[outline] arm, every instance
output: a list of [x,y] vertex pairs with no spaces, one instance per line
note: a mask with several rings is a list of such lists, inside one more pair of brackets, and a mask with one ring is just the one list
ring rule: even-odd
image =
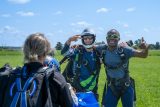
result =
[[66,107],[73,107],[74,103],[73,99],[71,95],[71,93],[69,89],[68,84],[66,84],[63,89],[62,92],[61,100],[63,100],[62,106],[66,105],[64,106]]
[[80,35],[75,35],[71,37],[66,41],[66,42],[63,49],[62,48],[61,54],[64,54],[68,52],[70,47],[71,42],[73,41],[77,41],[80,37]]
[[8,75],[4,75],[6,76],[0,76],[0,105],[3,105],[4,101],[3,103],[4,100],[5,94],[5,92],[9,92],[7,91],[8,79],[7,81],[8,77],[7,79]]
[[134,57],[146,58],[148,55],[148,48],[140,50],[136,50],[136,52],[135,50]]
[[60,72],[54,72],[53,70],[54,74],[49,77],[49,84],[51,85],[49,85],[52,102],[54,104],[56,104],[60,106],[61,107],[73,107],[73,105],[74,103],[72,98],[71,95],[68,85],[65,79],[62,74],[58,73]]

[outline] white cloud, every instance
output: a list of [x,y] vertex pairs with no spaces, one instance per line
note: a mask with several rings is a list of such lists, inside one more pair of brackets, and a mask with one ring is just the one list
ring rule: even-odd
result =
[[125,31],[124,33],[126,37],[133,37],[134,34],[133,33],[129,31]]
[[0,29],[1,33],[13,33],[11,34],[15,33],[14,34],[19,32],[19,30],[15,29],[15,28],[8,25],[4,26],[1,30]]
[[25,4],[31,1],[32,0],[7,0],[10,2],[16,4]]
[[130,26],[127,24],[123,24],[124,27],[127,28]]
[[11,15],[9,14],[3,14],[0,16],[8,18],[9,17],[11,17]]
[[129,26],[130,25],[124,22],[118,21],[115,23],[120,24],[118,25],[125,27],[123,28],[128,28]]
[[58,33],[64,33],[64,31],[62,30],[58,30]]
[[105,31],[106,30],[102,27],[98,27],[97,29],[101,31]]
[[83,21],[78,21],[80,22],[72,23],[70,24],[73,26],[86,27],[92,25],[92,24],[87,23],[89,22]]
[[149,32],[149,29],[147,28],[142,29],[145,31],[143,32]]
[[32,12],[26,12],[20,11],[16,13],[21,16],[34,16],[36,14]]
[[96,12],[99,13],[104,13],[109,12],[109,9],[105,8],[99,8],[101,9],[97,9]]
[[54,13],[55,15],[59,15],[63,13],[62,11],[58,11]]
[[128,12],[132,12],[136,10],[136,8],[135,7],[131,7],[125,10]]

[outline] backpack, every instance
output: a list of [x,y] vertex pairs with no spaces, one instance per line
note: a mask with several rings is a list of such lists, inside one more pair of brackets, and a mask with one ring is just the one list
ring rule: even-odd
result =
[[[54,78],[54,73],[53,69],[47,67],[43,67],[39,69],[36,73],[32,73],[31,75],[26,75],[22,73],[22,68],[20,67],[18,67],[14,69],[11,67],[10,66],[10,70],[4,69],[0,71],[0,92],[3,94],[0,94],[0,103],[1,107],[18,107],[16,106],[23,107],[59,107],[58,103],[57,105],[56,102],[57,94],[56,94],[54,99],[53,96],[51,100],[51,95],[49,85],[49,79],[48,81],[49,76],[53,76]],[[61,83],[61,81],[55,78],[53,79],[62,89],[65,85],[66,84]],[[56,93],[56,90],[52,90],[53,93]],[[55,89],[57,89],[57,85],[54,85]],[[5,66],[1,67],[4,68],[8,68]],[[5,93],[4,91],[5,89]],[[54,102],[56,103],[53,103]]]

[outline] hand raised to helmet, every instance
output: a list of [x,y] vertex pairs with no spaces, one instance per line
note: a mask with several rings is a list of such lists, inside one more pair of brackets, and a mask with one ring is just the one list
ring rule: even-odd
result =
[[67,42],[67,44],[69,44],[73,41],[75,41],[75,42],[80,38],[82,37],[79,35],[75,35],[71,37],[70,37]]
[[70,37],[67,42],[67,44],[69,44],[73,41],[75,41],[75,42],[80,38],[82,37],[79,35],[75,35],[71,37]]
[[69,38],[70,41],[76,41],[80,38],[82,37],[79,35],[75,35]]

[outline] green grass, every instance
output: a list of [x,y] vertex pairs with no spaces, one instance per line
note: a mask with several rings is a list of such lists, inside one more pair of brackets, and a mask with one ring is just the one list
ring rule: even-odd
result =
[[[144,59],[140,58],[132,58],[130,61],[130,65],[129,69],[130,71],[130,75],[135,79],[136,83],[137,102],[137,107],[160,107],[160,102],[159,104],[160,98],[160,77],[159,79],[160,71],[160,49],[159,51],[155,50],[151,50],[153,51],[149,51],[149,55],[148,58]],[[4,51],[0,51],[0,67],[6,63],[8,62],[9,63],[14,67],[18,65],[22,66],[23,64],[23,57],[22,52],[12,51],[6,51],[2,50]],[[100,74],[99,83],[99,87],[98,91],[99,95],[99,102],[101,102],[101,99],[103,91],[104,83],[106,80],[106,76],[105,71],[103,65],[101,66],[102,68]],[[62,59],[62,56],[60,55],[60,51],[57,51],[55,56],[58,60]],[[64,70],[66,63],[64,63],[61,67],[62,71]],[[118,105],[118,107],[122,107],[120,102]]]

